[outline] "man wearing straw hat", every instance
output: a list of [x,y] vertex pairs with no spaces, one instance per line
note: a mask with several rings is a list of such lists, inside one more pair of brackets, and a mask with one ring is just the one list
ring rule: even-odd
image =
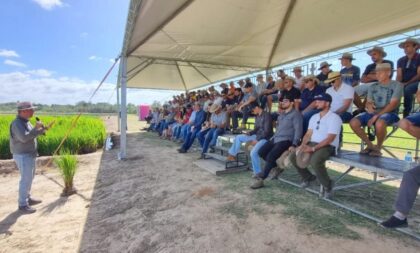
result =
[[20,102],[17,106],[18,114],[15,120],[10,124],[10,149],[14,160],[19,170],[20,174],[18,206],[20,211],[26,213],[33,213],[37,210],[30,206],[41,203],[41,201],[30,196],[30,192],[33,180],[35,175],[37,151],[37,136],[44,134],[47,129],[39,120],[34,127],[29,121],[33,116],[36,107],[29,102]]
[[320,82],[320,85],[323,86],[324,86],[324,82],[327,78],[328,80],[328,74],[333,71],[330,68],[331,64],[325,61],[320,63],[320,68],[319,66],[318,70],[321,71],[316,77]]
[[210,125],[209,130],[207,131],[200,132],[197,137],[199,141],[202,148],[202,152],[200,158],[203,158],[205,153],[207,153],[209,147],[211,148],[215,146],[217,141],[218,136],[223,134],[226,127],[227,117],[226,112],[222,110],[221,104],[217,103],[213,103],[209,110],[210,114],[211,112]]
[[397,63],[397,76],[396,80],[403,84],[404,90],[404,109],[403,114],[404,118],[408,116],[412,110],[412,106],[413,96],[417,91],[420,78],[420,54],[417,53],[417,48],[418,50],[420,44],[418,40],[413,38],[408,38],[407,40],[399,44],[400,48],[404,49],[405,56],[399,59]]

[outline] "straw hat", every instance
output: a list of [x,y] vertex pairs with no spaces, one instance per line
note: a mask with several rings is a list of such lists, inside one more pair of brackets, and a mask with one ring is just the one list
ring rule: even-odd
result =
[[214,113],[218,110],[222,108],[222,107],[221,105],[217,103],[213,103],[210,108],[209,111],[210,113]]
[[341,76],[340,72],[330,72],[328,75],[328,79],[323,82],[325,83],[330,83],[341,77]]
[[419,46],[420,42],[417,39],[413,38],[407,38],[406,41],[400,43],[399,46],[400,48],[404,48],[404,47],[406,43],[411,43],[415,45],[415,46]]
[[320,63],[320,68],[319,66],[318,70],[324,69],[323,68],[328,66],[328,67],[332,65],[325,61]]
[[305,81],[308,80],[312,80],[317,84],[321,83],[320,82],[320,80],[314,75],[308,75],[306,76],[305,76],[303,80]]
[[297,149],[296,152],[296,164],[297,164],[299,168],[307,168],[309,165],[311,157],[311,153],[309,153],[301,151],[301,149]]
[[385,56],[386,58],[387,54],[384,50],[383,47],[378,46],[374,46],[374,47],[366,52],[368,53],[366,54],[371,55],[373,51],[375,51],[381,53],[384,58]]
[[277,166],[282,169],[284,169],[288,167],[291,163],[290,162],[289,156],[291,152],[288,150],[287,150],[282,153],[282,154],[276,161]]
[[388,69],[391,70],[392,68],[391,64],[389,63],[379,63],[381,64],[376,64],[375,70],[377,71],[380,70],[384,70]]
[[341,57],[340,59],[339,57],[339,60],[344,59],[354,60],[356,59],[352,57],[354,56],[350,53],[343,53]]

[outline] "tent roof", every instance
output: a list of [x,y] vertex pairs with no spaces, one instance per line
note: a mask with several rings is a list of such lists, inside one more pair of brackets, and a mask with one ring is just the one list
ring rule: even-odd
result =
[[420,1],[416,0],[357,0],[347,1],[325,0],[154,0],[131,0],[122,53],[128,57],[127,69],[128,87],[135,88],[150,88],[180,90],[197,88],[209,83],[255,71],[267,69],[277,65],[340,48],[415,27],[420,24]]

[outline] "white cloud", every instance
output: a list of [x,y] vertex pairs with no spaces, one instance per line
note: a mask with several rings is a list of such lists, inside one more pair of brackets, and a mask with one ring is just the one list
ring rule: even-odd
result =
[[37,69],[35,70],[30,70],[26,72],[28,73],[36,76],[43,77],[49,77],[54,73],[50,71],[45,69]]
[[26,63],[25,65],[24,63],[11,60],[8,59],[4,61],[4,64],[12,66],[21,67],[26,67]]
[[[67,77],[63,76],[55,78],[38,76],[29,73],[27,72],[22,72],[0,73],[0,90],[3,90],[0,94],[0,103],[21,101],[26,100],[37,103],[50,104],[74,104],[80,101],[88,101],[93,92],[99,84],[99,81],[86,81],[75,78]],[[179,92],[147,90],[130,90],[129,88],[127,98],[128,102],[138,105],[141,104],[150,104],[154,101],[167,101],[170,97]],[[104,83],[92,100],[93,103],[102,102],[108,102],[114,104],[116,103],[115,84],[111,83]]]
[[16,52],[12,50],[0,49],[0,56],[3,57],[19,57],[19,56]]
[[39,5],[44,9],[47,10],[51,10],[56,7],[60,7],[64,6],[63,2],[60,0],[32,0]]
[[101,57],[100,57],[93,55],[88,58],[88,59],[92,61],[97,60],[101,60]]

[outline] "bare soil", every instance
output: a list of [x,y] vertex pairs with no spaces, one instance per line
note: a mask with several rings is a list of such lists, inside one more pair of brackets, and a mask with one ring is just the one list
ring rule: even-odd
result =
[[[129,124],[128,151],[128,159],[124,161],[117,161],[117,149],[79,156],[79,168],[74,181],[78,193],[67,198],[59,197],[62,190],[62,181],[58,172],[55,168],[40,167],[34,181],[32,192],[34,196],[42,199],[43,203],[36,206],[37,212],[30,215],[21,215],[17,210],[17,194],[19,175],[13,168],[13,161],[0,161],[3,168],[9,168],[9,173],[0,173],[0,252],[216,252],[365,252],[418,252],[420,243],[410,240],[403,240],[374,232],[367,228],[355,226],[351,228],[361,234],[361,238],[356,240],[324,236],[301,227],[293,218],[281,214],[285,206],[262,204],[253,210],[246,208],[252,190],[245,188],[241,191],[228,190],[228,182],[196,167],[192,162],[198,158],[198,153],[178,154],[175,144],[156,138],[150,138],[150,134],[136,131],[143,126],[132,118]],[[105,119],[109,131],[116,131],[115,118]]]

